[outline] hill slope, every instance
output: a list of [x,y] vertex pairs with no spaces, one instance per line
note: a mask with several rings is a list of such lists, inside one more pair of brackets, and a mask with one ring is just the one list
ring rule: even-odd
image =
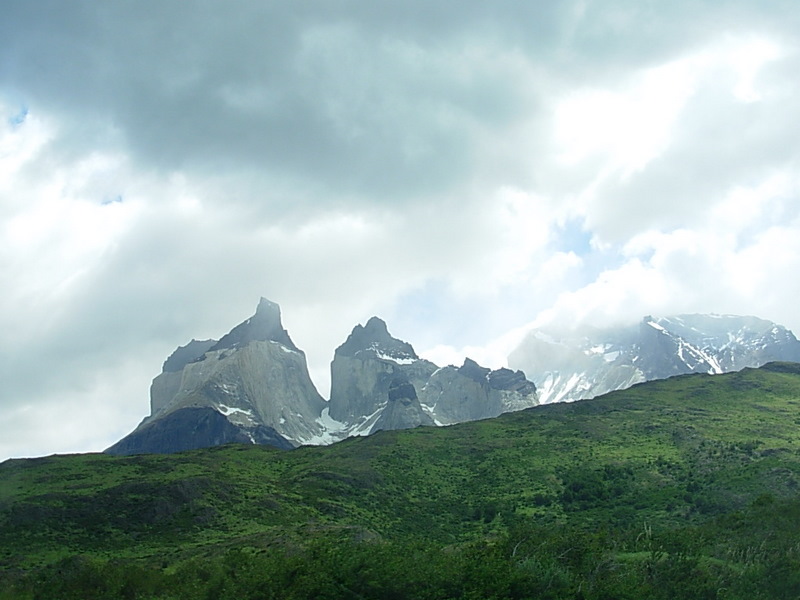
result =
[[[706,597],[792,597],[751,595],[749,583],[768,580],[766,569],[800,566],[800,552],[795,548],[800,516],[797,494],[800,475],[800,365],[777,363],[720,376],[691,375],[643,384],[590,401],[543,406],[490,419],[447,427],[382,432],[328,446],[282,451],[260,446],[233,445],[172,455],[122,457],[82,455],[6,461],[0,468],[0,568],[22,597],[58,565],[59,573],[100,569],[105,581],[118,560],[147,570],[143,580],[174,587],[181,569],[222,568],[220,558],[251,548],[241,561],[276,560],[284,568],[298,553],[320,573],[338,572],[325,556],[380,556],[383,549],[429,558],[446,571],[474,560],[508,570],[508,577],[534,578],[533,572],[520,572],[518,555],[533,556],[540,552],[549,565],[560,552],[587,554],[583,562],[560,561],[563,590],[548,597],[573,597],[579,586],[587,597],[602,597],[601,591],[645,584],[649,572],[692,564],[691,581],[743,590],[740,595]],[[658,597],[658,579],[652,579],[652,593],[634,597]],[[702,597],[675,590],[673,573],[672,597]],[[617,569],[597,579],[603,563]],[[98,562],[74,563],[76,554]],[[495,597],[518,597],[510,589]],[[782,578],[791,594],[794,580]]]

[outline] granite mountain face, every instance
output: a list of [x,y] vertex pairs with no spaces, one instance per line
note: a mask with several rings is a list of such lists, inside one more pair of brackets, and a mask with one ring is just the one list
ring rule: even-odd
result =
[[[264,443],[281,447],[290,447],[309,442],[323,433],[323,427],[317,420],[326,404],[310,379],[304,354],[295,345],[282,327],[279,306],[262,298],[254,315],[219,340],[193,341],[177,350],[165,361],[162,373],[153,380],[151,387],[151,414],[130,434],[106,451],[113,454],[174,451],[176,437],[184,440],[179,449],[188,449],[234,442]],[[205,419],[210,423],[206,426],[198,422]],[[212,430],[214,435],[197,433]]]
[[[265,444],[286,448],[307,444],[327,444],[355,435],[366,435],[382,429],[399,429],[484,418],[538,404],[535,387],[523,374],[507,370],[491,371],[469,361],[460,369],[442,368],[418,356],[410,344],[390,336],[385,322],[374,316],[364,325],[357,325],[344,343],[336,350],[331,366],[331,401],[323,400],[310,379],[305,356],[282,326],[278,305],[262,298],[253,317],[240,324],[219,340],[194,340],[172,352],[151,385],[151,413],[133,432],[105,451],[112,454],[165,453],[235,442]],[[455,376],[443,376],[455,370]]]
[[524,373],[501,369],[493,371],[467,359],[462,367],[447,366],[442,368],[418,356],[410,344],[392,337],[383,321],[374,316],[365,326],[357,325],[343,345],[336,349],[331,367],[331,395],[329,416],[340,423],[340,430],[349,435],[371,433],[380,429],[397,429],[426,425],[444,425],[493,417],[505,412],[534,406],[539,403],[535,385],[527,380]]
[[603,329],[585,328],[568,332],[539,330],[531,332],[509,356],[509,364],[532,375],[542,403],[562,402],[594,397],[642,382],[688,373],[706,373],[715,374],[760,366],[772,361],[800,362],[800,344],[791,331],[770,321],[757,318],[728,315],[702,315],[694,314],[661,318],[645,317],[637,325]]
[[535,384],[527,379],[523,371],[514,371],[504,368],[494,370],[486,369],[467,357],[461,367],[446,366],[433,373],[422,391],[422,402],[435,418],[438,425],[446,425],[498,416],[503,413],[525,409],[538,404],[539,400]]
[[[384,411],[396,412],[397,394],[403,394],[404,416],[395,422],[409,427],[424,424],[434,426],[434,422],[420,404],[418,395],[430,377],[439,368],[431,362],[418,357],[412,346],[406,342],[394,338],[389,334],[385,322],[373,316],[364,326],[357,325],[344,343],[335,350],[331,366],[330,417],[343,424],[343,428],[352,433],[370,433]],[[390,389],[394,390],[390,401]]]

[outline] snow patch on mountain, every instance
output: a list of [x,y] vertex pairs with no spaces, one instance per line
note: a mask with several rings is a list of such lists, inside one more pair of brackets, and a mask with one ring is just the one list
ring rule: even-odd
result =
[[249,417],[253,417],[253,411],[248,409],[243,409],[234,407],[230,407],[221,403],[217,407],[218,411],[227,417],[233,414],[241,414]]
[[386,360],[393,362],[400,365],[407,365],[412,364],[419,359],[409,356],[395,356],[382,352],[379,348],[374,348],[374,352],[379,359]]

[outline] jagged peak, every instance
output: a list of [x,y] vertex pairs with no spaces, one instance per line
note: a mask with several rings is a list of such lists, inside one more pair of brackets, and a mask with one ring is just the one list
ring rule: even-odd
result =
[[221,338],[211,349],[212,351],[243,346],[252,341],[272,341],[277,342],[292,350],[300,352],[299,348],[297,348],[282,325],[279,305],[261,296],[254,315],[242,323],[233,328],[230,332]]
[[493,389],[500,390],[511,390],[519,392],[525,395],[536,393],[536,387],[534,383],[528,380],[524,372],[520,370],[515,371],[504,367],[497,369],[492,369],[482,366],[474,360],[466,357],[462,366],[456,369],[457,373],[474,381],[480,384],[486,384]]
[[372,333],[376,335],[380,335],[382,334],[391,337],[391,336],[388,332],[387,323],[380,318],[376,316],[372,316],[367,322],[363,328],[365,332]]
[[196,360],[205,354],[217,341],[212,339],[204,340],[200,340],[192,339],[189,343],[184,346],[180,346],[164,361],[162,369],[163,372],[176,372],[180,371],[188,364]]
[[483,367],[473,360],[467,357],[464,361],[463,365],[457,369],[459,374],[480,383],[483,383],[487,381],[487,377],[490,373],[490,369]]
[[263,314],[270,314],[276,316],[278,321],[280,322],[280,306],[276,303],[273,302],[262,296],[260,299],[256,309],[256,315]]
[[523,395],[531,395],[536,393],[536,387],[533,381],[528,380],[524,372],[520,370],[515,371],[507,368],[492,370],[487,376],[487,380],[491,388],[498,390],[506,390],[515,391]]
[[369,319],[365,325],[356,325],[344,343],[336,349],[335,354],[343,356],[354,356],[360,352],[371,351],[376,357],[381,358],[385,357],[415,359],[419,358],[410,344],[396,338],[389,333],[386,323],[378,317],[374,316]]

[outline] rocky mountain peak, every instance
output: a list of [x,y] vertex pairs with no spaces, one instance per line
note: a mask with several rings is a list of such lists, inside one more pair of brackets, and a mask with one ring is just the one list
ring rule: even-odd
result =
[[365,325],[356,325],[344,343],[335,350],[336,355],[353,357],[361,352],[370,351],[380,357],[417,359],[418,358],[411,344],[395,338],[389,333],[386,323],[380,318],[374,316],[369,319]]
[[184,346],[179,346],[166,360],[163,364],[162,372],[179,372],[188,364],[200,358],[213,346],[218,342],[212,339],[206,340],[198,340],[192,339],[189,343]]
[[486,383],[487,377],[490,373],[490,369],[481,366],[476,362],[469,358],[465,358],[463,365],[458,368],[458,373],[478,383]]
[[[331,367],[330,417],[366,433],[372,431],[379,426],[385,429],[433,423],[420,406],[417,396],[431,375],[438,367],[432,363],[418,357],[410,343],[395,338],[389,333],[385,322],[377,317],[372,317],[363,325],[357,325],[343,344],[336,349]],[[408,394],[409,386],[401,386],[394,390],[394,380],[407,382],[414,390],[413,398],[407,397],[412,403],[398,413],[393,407],[391,418],[385,411],[390,395],[393,399],[396,394]]]
[[293,351],[300,352],[290,338],[287,331],[282,327],[280,309],[279,305],[262,297],[253,316],[235,327],[227,334],[220,339],[210,350],[214,351],[223,349],[241,347],[252,341],[275,341]]
[[539,404],[534,384],[526,380],[523,373],[503,369],[492,371],[467,358],[461,368],[450,366],[442,368],[418,356],[410,344],[390,335],[386,323],[376,316],[354,327],[344,343],[335,351],[331,367],[331,394],[328,403],[320,396],[309,376],[305,356],[295,345],[282,325],[279,305],[261,297],[254,315],[238,325],[219,340],[194,340],[172,352],[151,386],[151,412],[133,432],[107,450],[111,453],[171,452],[235,442],[272,445],[282,448],[331,442],[353,435],[365,435],[381,430],[440,425],[489,417]]
[[134,431],[107,451],[114,453],[169,452],[234,442],[272,445],[283,448],[293,447],[318,438],[324,431],[319,419],[326,404],[309,377],[305,356],[295,345],[282,325],[279,305],[262,298],[254,315],[238,325],[219,340],[194,340],[178,349],[165,361],[163,371],[153,380],[150,391],[151,412]]
[[524,372],[520,370],[515,371],[505,368],[502,368],[491,371],[487,376],[487,380],[491,388],[496,390],[513,391],[525,396],[529,396],[536,393],[536,387],[534,383],[528,380]]
[[363,327],[364,331],[374,335],[381,336],[391,337],[388,332],[387,324],[383,320],[376,316],[372,316],[367,322],[365,326]]

